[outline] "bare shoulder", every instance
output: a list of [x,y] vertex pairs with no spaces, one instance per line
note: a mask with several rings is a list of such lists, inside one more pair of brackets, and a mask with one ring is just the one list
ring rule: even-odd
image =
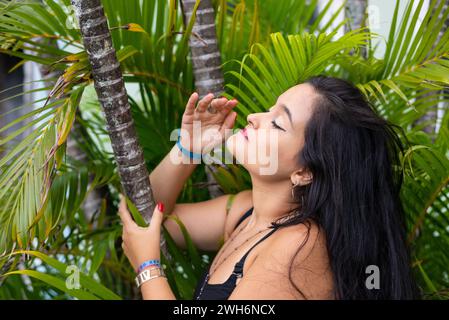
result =
[[265,263],[271,263],[268,261],[277,261],[284,266],[284,272],[291,272],[291,277],[293,282],[302,292],[301,298],[314,299],[332,299],[333,278],[327,248],[326,235],[324,230],[316,223],[311,220],[305,223],[286,227],[275,232],[276,236],[268,247],[264,256]]
[[317,245],[324,246],[326,240],[324,230],[318,226],[318,224],[312,221],[308,221],[308,222],[282,227],[273,234],[273,238],[268,249],[271,250],[277,250],[281,247],[298,247],[298,243],[302,245],[306,248],[310,249]]
[[326,248],[326,238],[323,231],[314,222],[309,225],[301,224],[279,228],[272,236],[271,240],[264,249],[260,251],[230,298],[235,299],[250,297],[256,299],[332,299],[333,279]]
[[233,201],[226,219],[225,230],[225,240],[232,233],[237,223],[244,213],[248,210],[253,206],[252,201],[252,190],[248,189],[235,194]]

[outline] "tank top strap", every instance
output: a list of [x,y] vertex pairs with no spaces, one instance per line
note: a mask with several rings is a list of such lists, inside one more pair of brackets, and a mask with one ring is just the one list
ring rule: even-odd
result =
[[252,214],[254,208],[252,206],[251,208],[244,213],[244,214],[239,220],[234,228],[234,230],[248,217]]
[[278,228],[279,227],[274,227],[273,229],[264,236],[251,247],[239,261],[235,265],[233,273],[237,275],[239,277],[241,277],[243,273],[243,268],[246,258],[253,248],[255,247],[264,240],[274,233]]

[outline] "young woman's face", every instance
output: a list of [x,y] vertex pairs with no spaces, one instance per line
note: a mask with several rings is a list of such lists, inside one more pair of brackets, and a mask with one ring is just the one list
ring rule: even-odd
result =
[[266,112],[254,113],[247,116],[248,125],[242,130],[229,137],[226,142],[227,147],[236,159],[240,163],[252,174],[268,176],[272,179],[281,180],[291,176],[293,171],[300,169],[297,156],[304,146],[304,135],[306,124],[312,115],[314,99],[318,96],[310,84],[300,84],[289,89],[279,96],[277,102]]

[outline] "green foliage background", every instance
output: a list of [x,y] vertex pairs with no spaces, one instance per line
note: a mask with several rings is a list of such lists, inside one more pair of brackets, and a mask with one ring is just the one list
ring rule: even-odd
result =
[[[0,129],[0,133],[18,123],[20,128],[0,138],[0,148],[5,152],[0,162],[0,257],[0,299],[128,299],[140,297],[133,284],[134,275],[117,241],[121,233],[116,213],[120,186],[102,114],[93,89],[89,66],[68,0],[0,0],[0,52],[52,67],[64,77],[43,80],[42,92],[52,91],[52,98],[17,107],[30,111],[26,115]],[[237,126],[244,126],[247,113],[263,112],[273,105],[283,91],[313,75],[324,74],[345,78],[355,83],[374,105],[380,114],[403,128],[412,144],[403,160],[405,180],[401,195],[406,209],[410,243],[413,249],[414,269],[426,298],[449,298],[449,187],[449,112],[445,108],[437,132],[427,133],[423,130],[428,123],[418,122],[428,111],[448,102],[449,64],[449,32],[444,26],[449,10],[433,0],[427,10],[422,0],[414,8],[410,3],[400,17],[398,0],[383,58],[376,58],[371,43],[377,36],[365,29],[355,30],[338,38],[332,24],[344,7],[327,17],[331,1],[318,13],[317,1],[271,0],[230,0],[215,0],[216,26],[226,83],[226,96],[239,99]],[[126,83],[136,90],[129,97],[137,130],[149,170],[153,169],[171,148],[170,132],[177,128],[189,94],[195,90],[188,43],[193,21],[184,26],[178,0],[102,0],[104,5]],[[214,252],[198,252],[185,232],[189,244],[187,250],[179,250],[166,231],[169,250],[177,263],[166,266],[170,284],[178,299],[190,299],[203,269],[213,256]],[[214,173],[225,193],[234,193],[250,187],[248,175],[238,166],[223,167],[217,164]],[[177,201],[190,202],[206,200],[209,194],[201,183],[206,180],[203,170],[196,170]],[[80,205],[92,189],[105,186],[109,191],[96,215],[88,222]],[[66,155],[66,142],[74,121],[81,125],[81,134],[77,139],[78,144],[89,160],[81,162]],[[77,266],[81,272],[80,289],[67,289],[68,266]],[[15,98],[5,89],[0,97],[4,101]],[[23,141],[15,141],[24,130],[32,130]],[[367,45],[367,57],[362,56],[360,48]],[[426,17],[419,21],[420,12]]]

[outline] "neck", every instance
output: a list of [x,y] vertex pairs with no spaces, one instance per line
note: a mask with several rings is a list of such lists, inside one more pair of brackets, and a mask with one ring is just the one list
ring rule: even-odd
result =
[[269,227],[271,223],[280,218],[289,214],[297,205],[291,201],[291,183],[289,179],[282,181],[272,182],[274,181],[266,181],[259,179],[256,177],[252,177],[252,182],[253,186],[252,191],[253,212],[245,229],[257,229],[259,230],[265,227]]

